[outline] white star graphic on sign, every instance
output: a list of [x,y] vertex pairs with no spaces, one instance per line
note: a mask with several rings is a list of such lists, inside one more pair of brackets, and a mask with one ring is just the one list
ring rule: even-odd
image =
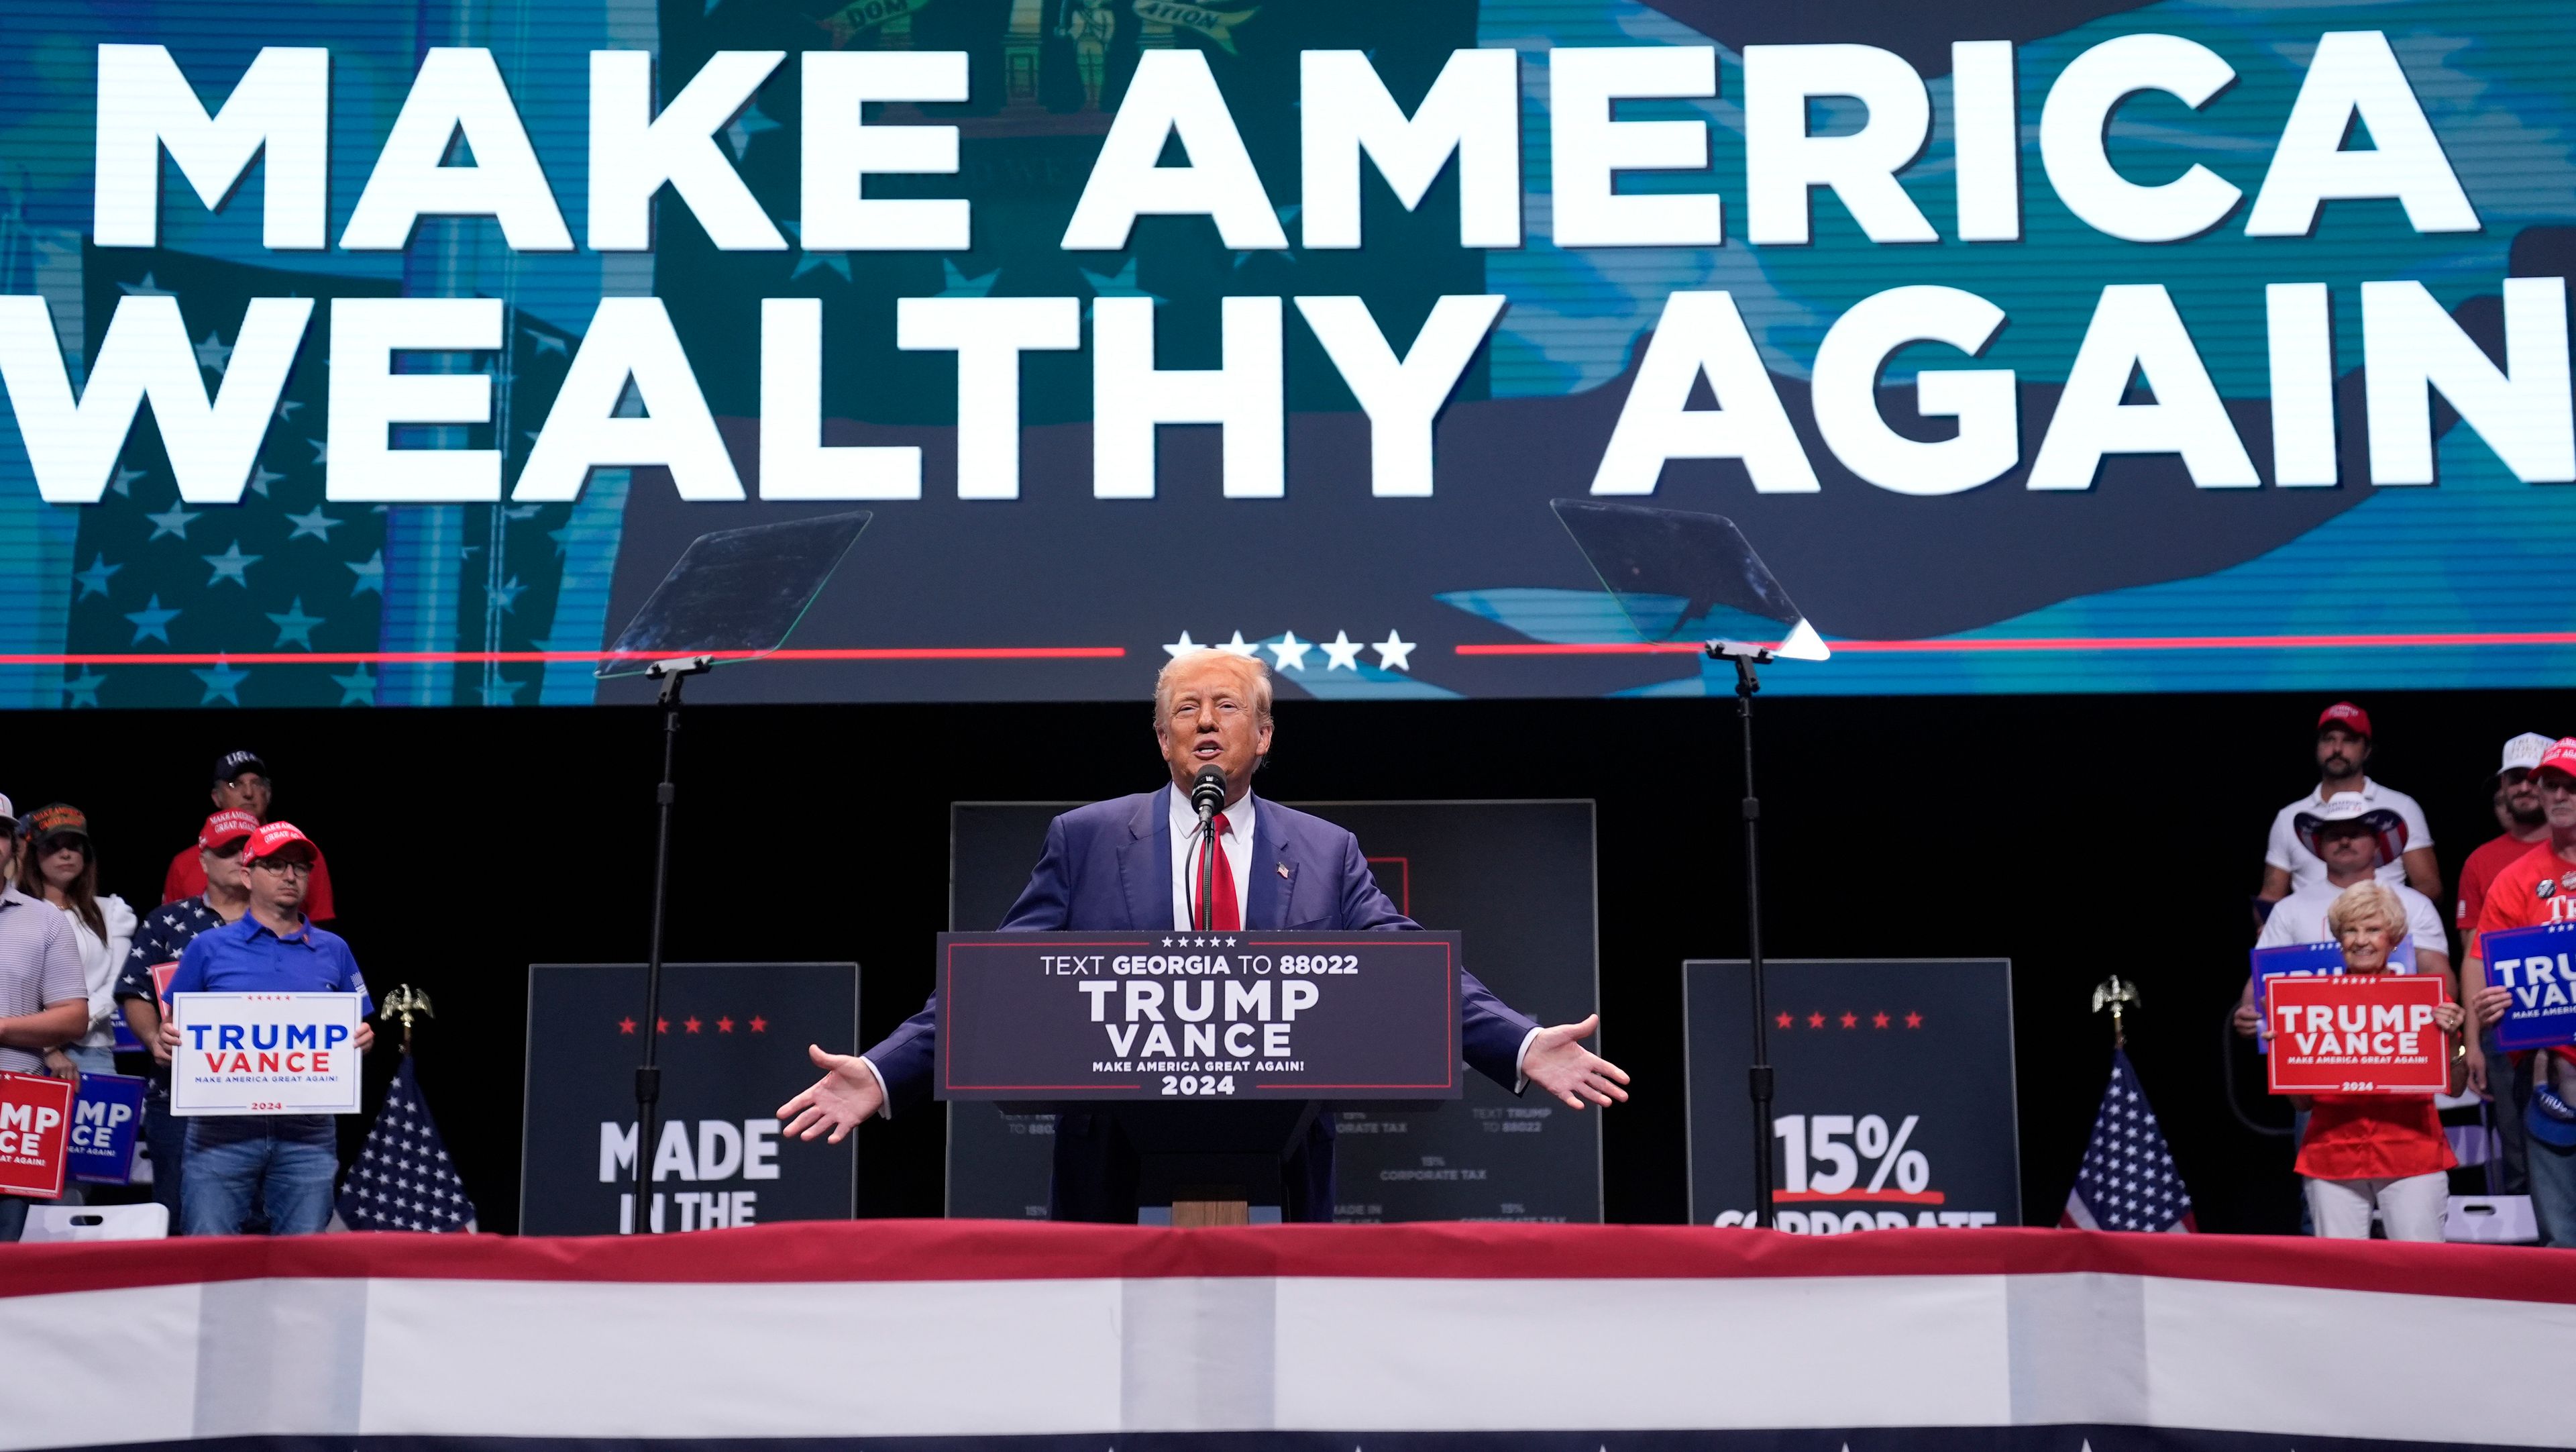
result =
[[295,526],[288,540],[309,536],[328,542],[328,530],[343,522],[328,516],[320,505],[316,505],[309,513],[301,515],[289,514],[284,517]]
[[318,466],[327,464],[328,460],[327,438],[309,438],[308,443],[314,450],[313,465]]
[[237,693],[240,685],[247,677],[248,671],[232,667],[227,663],[219,660],[213,667],[201,669],[192,669],[190,673],[200,680],[205,688],[199,705],[209,705],[221,701],[238,706],[240,702]]
[[1388,670],[1406,670],[1409,674],[1409,654],[1416,646],[1403,640],[1391,629],[1387,641],[1369,647],[1378,653],[1381,668]]
[[201,516],[201,512],[186,511],[183,502],[175,502],[169,510],[158,514],[147,514],[143,517],[155,525],[154,532],[148,537],[147,542],[169,535],[185,540],[187,527],[195,519]]
[[1305,668],[1305,658],[1308,651],[1315,648],[1315,643],[1300,641],[1291,630],[1283,633],[1281,640],[1266,647],[1273,653],[1277,666],[1282,669],[1295,669],[1302,672]]
[[568,356],[568,342],[564,337],[532,328],[522,327],[521,332],[532,341],[536,356],[542,356],[549,353]]
[[1168,656],[1176,659],[1187,652],[1201,648],[1191,637],[1188,631],[1184,629],[1176,642],[1167,644],[1162,647]]
[[1239,629],[1234,631],[1231,640],[1215,647],[1229,654],[1248,659],[1257,658],[1258,648],[1246,642],[1243,634]]
[[254,555],[243,555],[236,539],[222,555],[210,555],[200,557],[214,570],[209,582],[209,588],[228,579],[247,589],[246,569],[264,557]]
[[152,272],[148,270],[140,283],[119,282],[117,285],[123,294],[129,296],[173,296],[168,290],[158,286]]
[[279,420],[286,421],[291,420],[294,411],[304,406],[302,400],[280,400],[276,410],[276,415]]
[[385,570],[380,547],[367,562],[344,562],[356,576],[351,592],[352,596],[371,590],[383,596]]
[[[760,134],[779,128],[780,123],[766,115],[755,100],[722,132],[738,161],[742,159],[754,139]],[[712,14],[719,0],[708,0],[707,13]]]
[[63,682],[60,688],[67,694],[66,708],[97,707],[99,703],[97,696],[104,677],[85,665],[80,676]]
[[490,593],[502,613],[514,613],[515,601],[527,588],[514,573],[505,583]]
[[1358,656],[1360,651],[1366,647],[1349,639],[1346,631],[1338,631],[1334,642],[1318,644],[1327,656],[1327,671],[1338,669],[1358,670]]
[[248,488],[266,498],[270,492],[270,486],[275,482],[282,481],[286,476],[266,470],[264,465],[255,465],[254,473],[248,483]]
[[202,369],[211,368],[220,373],[226,368],[232,347],[222,343],[218,332],[211,330],[205,339],[192,346],[197,365]]
[[115,472],[109,486],[120,496],[130,497],[131,485],[145,477],[147,472],[141,469],[121,468]]

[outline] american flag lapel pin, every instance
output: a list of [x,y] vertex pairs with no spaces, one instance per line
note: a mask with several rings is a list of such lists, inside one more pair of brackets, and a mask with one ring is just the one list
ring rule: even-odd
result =
[[1284,880],[1288,879],[1291,875],[1288,867],[1283,861],[1275,864],[1275,869],[1278,875]]

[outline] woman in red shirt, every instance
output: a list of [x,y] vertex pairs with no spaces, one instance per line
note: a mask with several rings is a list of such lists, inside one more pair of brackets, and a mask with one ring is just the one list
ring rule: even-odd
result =
[[[2456,1163],[2430,1094],[2334,1094],[2314,1096],[2297,1158],[2316,1235],[2329,1238],[2368,1238],[2373,1208],[2377,1208],[2389,1240],[2440,1241],[2448,1193],[2447,1171]],[[2337,936],[2348,975],[2390,972],[2389,954],[2409,933],[2405,906],[2384,884],[2367,880],[2346,890],[2328,907],[2327,928]],[[2462,1091],[2466,1068],[2459,1037],[2466,1014],[2457,1002],[2446,1001],[2437,1008],[2435,1021],[2451,1048],[2450,1093]]]

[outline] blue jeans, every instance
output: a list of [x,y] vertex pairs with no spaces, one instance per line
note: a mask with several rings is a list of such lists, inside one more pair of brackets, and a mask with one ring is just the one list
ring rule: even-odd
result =
[[2535,1140],[2526,1140],[2526,1153],[2531,1199],[2542,1245],[2576,1249],[2576,1150],[2558,1148]]
[[2529,1100],[2530,1069],[2527,1062],[2516,1062],[2515,1056],[2496,1047],[2494,1028],[2487,1029],[2481,1038],[2487,1066],[2492,1118],[2495,1123],[2499,1162],[2490,1169],[2489,1181],[2497,1194],[2529,1194],[2524,1113]]
[[334,1122],[327,1116],[281,1116],[273,1118],[199,1118],[188,1125],[183,1216],[188,1236],[241,1234],[255,1206],[264,1208],[272,1235],[314,1234],[326,1229],[332,1210],[332,1191],[337,1168]]

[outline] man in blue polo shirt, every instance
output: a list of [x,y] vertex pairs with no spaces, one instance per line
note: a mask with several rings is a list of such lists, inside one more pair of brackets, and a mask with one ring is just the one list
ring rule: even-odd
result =
[[[318,854],[309,839],[289,822],[270,822],[253,831],[241,854],[247,865],[248,911],[237,921],[200,932],[187,944],[168,988],[172,996],[190,992],[354,992],[360,996],[362,1015],[374,1012],[361,975],[344,939],[312,925],[302,910]],[[337,1166],[335,1122],[330,1115],[193,1117],[188,1127],[182,1215],[187,1235],[241,1234],[255,1207],[263,1207],[272,1235],[315,1234],[328,1225]],[[185,1006],[176,1004],[174,1017],[162,1024],[161,1041],[175,1051]],[[354,1041],[362,1053],[373,1043],[372,1027],[361,1021]]]

